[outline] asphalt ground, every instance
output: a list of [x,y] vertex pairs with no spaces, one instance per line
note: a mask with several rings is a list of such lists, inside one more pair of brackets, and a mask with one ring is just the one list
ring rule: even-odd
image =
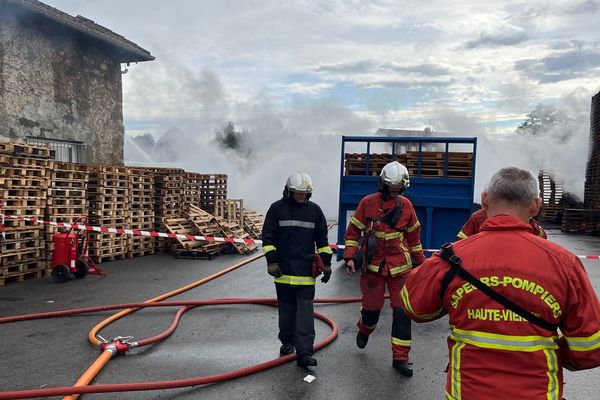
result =
[[[308,372],[296,366],[294,362],[235,380],[190,388],[151,391],[84,395],[86,399],[334,399],[443,399],[446,365],[448,361],[446,338],[449,332],[446,318],[427,324],[413,324],[413,347],[411,353],[415,374],[411,379],[399,375],[391,366],[390,334],[391,330],[391,310],[386,302],[378,327],[363,351],[355,346],[356,324],[359,314],[359,303],[347,304],[315,305],[316,309],[333,319],[339,326],[339,335],[333,343],[314,354],[319,364]],[[277,312],[275,308],[259,305],[220,305],[193,309],[185,314],[174,334],[163,342],[114,357],[97,377],[93,383],[127,383],[181,379],[220,373],[257,364],[278,357]],[[0,289],[0,316],[121,303],[144,301],[187,285],[247,258],[235,255],[222,255],[211,261],[176,259],[169,253],[101,264],[108,274],[104,277],[92,276],[56,285],[50,278],[27,280],[21,283],[11,283]],[[116,311],[0,325],[0,391],[46,388],[73,385],[100,353],[87,342],[87,334],[92,327]],[[274,284],[266,272],[264,258],[169,300],[199,300],[232,297],[275,297]],[[161,333],[172,321],[177,308],[142,309],[110,325],[99,333],[105,337],[133,335],[137,340]],[[600,369],[572,373],[565,370],[565,398],[570,399],[600,399]],[[349,277],[338,264],[329,283],[317,285],[317,297],[350,297],[359,295],[358,276]],[[563,234],[558,230],[549,229],[549,238],[578,254],[600,254],[600,238]],[[600,293],[600,261],[584,262],[596,293]],[[317,342],[330,333],[329,326],[316,320]],[[309,373],[317,378],[312,384],[302,381]]]

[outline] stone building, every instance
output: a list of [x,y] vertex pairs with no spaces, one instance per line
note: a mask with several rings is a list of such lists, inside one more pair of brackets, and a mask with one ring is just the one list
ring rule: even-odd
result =
[[79,15],[75,17],[35,0],[0,0],[0,141],[21,141],[36,144],[46,144],[57,150],[57,159],[79,162],[115,164],[123,164],[123,150],[124,134],[122,100],[122,64],[154,60],[149,52],[123,37]]

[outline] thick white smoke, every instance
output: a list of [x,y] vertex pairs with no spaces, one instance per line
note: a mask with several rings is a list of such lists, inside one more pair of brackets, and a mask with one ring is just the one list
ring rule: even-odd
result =
[[[313,200],[320,204],[328,218],[336,218],[339,195],[340,153],[341,135],[371,135],[380,127],[376,118],[363,116],[351,110],[335,99],[316,99],[312,101],[278,103],[263,94],[235,103],[227,103],[229,95],[216,74],[203,71],[195,75],[190,73],[184,74],[188,85],[177,85],[179,90],[199,91],[200,95],[195,98],[192,93],[186,93],[180,109],[185,121],[173,128],[168,125],[170,121],[157,121],[153,134],[158,139],[154,153],[150,155],[155,165],[177,166],[191,172],[210,173],[225,173],[229,175],[229,199],[243,198],[247,207],[265,213],[270,203],[280,197],[287,176],[297,170],[309,173],[313,179],[315,187]],[[589,106],[592,92],[579,91],[566,96],[555,104],[573,117],[565,124],[556,124],[535,135],[497,135],[485,131],[478,122],[467,117],[438,111],[432,118],[437,130],[446,132],[450,136],[478,136],[475,201],[479,201],[480,194],[494,172],[503,167],[512,165],[530,170],[536,176],[540,169],[553,171],[558,180],[562,180],[566,190],[583,198],[583,191],[589,132]],[[215,141],[215,131],[223,129],[227,121],[232,121],[238,131],[247,131],[242,135],[241,152],[222,148]],[[126,163],[147,163],[147,159],[138,152],[126,151]],[[225,117],[213,107],[215,103],[232,113]],[[531,110],[523,110],[523,119]],[[174,118],[178,110],[171,108]],[[125,148],[133,148],[128,140]],[[193,98],[195,105],[186,104]]]

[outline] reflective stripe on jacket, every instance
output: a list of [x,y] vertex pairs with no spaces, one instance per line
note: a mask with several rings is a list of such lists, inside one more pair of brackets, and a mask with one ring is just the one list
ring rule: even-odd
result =
[[328,233],[326,220],[320,207],[316,204],[310,201],[300,204],[289,198],[274,202],[270,207],[266,215],[262,233],[263,249],[268,264],[278,263],[284,276],[275,279],[276,283],[295,285],[315,285],[312,276],[312,260],[311,255],[317,251],[327,266],[331,263],[332,251],[328,243]]

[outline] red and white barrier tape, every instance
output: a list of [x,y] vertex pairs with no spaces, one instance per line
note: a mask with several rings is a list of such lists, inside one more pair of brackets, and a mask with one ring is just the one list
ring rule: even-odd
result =
[[[34,218],[23,217],[17,216],[0,214],[0,221],[3,222],[5,218],[52,226],[91,231],[100,233],[121,234],[136,236],[151,237],[161,237],[166,238],[221,242],[232,243],[255,244],[262,244],[262,240],[255,239],[235,238],[181,234],[166,233],[133,229],[113,228],[109,227],[85,225],[46,221]],[[576,255],[579,259],[600,260],[600,255]],[[331,244],[330,247],[337,249],[344,249],[346,245]],[[424,249],[424,252],[431,253],[438,251],[440,249]],[[4,224],[0,224],[0,233],[4,233],[2,229]]]

